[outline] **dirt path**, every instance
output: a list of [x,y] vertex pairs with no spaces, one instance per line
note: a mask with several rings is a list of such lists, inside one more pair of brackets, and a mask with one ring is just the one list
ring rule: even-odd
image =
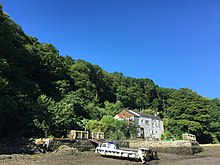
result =
[[[12,155],[0,155],[0,165],[15,165],[13,164],[20,165],[140,165],[143,163],[129,160],[123,160],[104,157],[98,155],[93,152],[86,152],[84,153],[78,153],[76,156],[75,154],[71,155],[72,154],[65,155],[54,153],[43,154],[35,155],[18,155],[20,154]],[[160,156],[160,160],[154,160],[146,164],[153,165],[220,165],[220,145],[206,145],[201,147],[205,148],[204,149],[204,152],[191,156],[187,156],[172,154],[164,153],[160,153],[159,158]]]

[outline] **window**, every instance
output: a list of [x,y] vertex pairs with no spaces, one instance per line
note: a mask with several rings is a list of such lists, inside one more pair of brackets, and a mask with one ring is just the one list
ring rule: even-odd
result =
[[139,124],[139,119],[138,118],[134,118],[135,124]]
[[149,121],[147,120],[145,120],[145,122],[148,126],[149,125]]

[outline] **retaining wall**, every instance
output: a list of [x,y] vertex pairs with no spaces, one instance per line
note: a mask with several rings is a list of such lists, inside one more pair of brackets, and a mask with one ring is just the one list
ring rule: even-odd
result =
[[200,147],[198,142],[182,141],[168,141],[170,142],[162,141],[154,141],[136,140],[130,140],[123,143],[122,146],[132,148],[138,148],[142,147],[147,148],[151,148],[157,150],[158,152],[171,153],[179,154],[184,155],[192,155],[203,151],[202,147]]
[[63,145],[73,148],[75,148],[80,151],[88,151],[92,149],[94,149],[94,145],[92,145],[92,143],[88,140],[76,140],[65,138],[46,138],[48,139],[43,139],[43,141],[42,146],[45,151],[53,151],[57,149],[61,146]]

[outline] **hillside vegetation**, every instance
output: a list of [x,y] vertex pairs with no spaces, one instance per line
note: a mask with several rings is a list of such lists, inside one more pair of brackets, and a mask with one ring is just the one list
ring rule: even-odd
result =
[[[124,124],[115,122],[111,117],[118,113],[123,109],[127,108],[145,112],[145,113],[156,114],[163,119],[166,131],[164,136],[173,136],[177,138],[183,133],[188,132],[196,135],[200,143],[218,142],[220,139],[220,100],[204,98],[190,89],[185,88],[179,89],[172,89],[159,87],[151,80],[147,78],[138,78],[127,77],[120,73],[108,73],[98,66],[82,60],[75,60],[69,56],[61,56],[58,51],[53,45],[46,43],[40,43],[37,38],[32,37],[25,34],[20,26],[15,23],[2,9],[0,5],[0,138],[14,137],[51,136],[61,137],[66,135],[67,130],[72,129],[85,129],[88,122],[96,123],[100,129],[107,131],[111,129],[112,132],[117,131],[120,126],[121,134],[126,134]],[[103,123],[97,123],[102,119]]]

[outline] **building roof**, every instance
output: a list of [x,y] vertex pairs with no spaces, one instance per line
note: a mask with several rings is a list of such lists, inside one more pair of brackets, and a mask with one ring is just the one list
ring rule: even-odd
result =
[[133,116],[137,117],[141,116],[136,112],[131,110],[124,110],[127,111],[129,114],[130,112]]
[[159,117],[152,115],[142,113],[133,111],[134,110],[123,110],[131,114],[135,117],[145,117],[154,119],[161,120]]
[[141,117],[146,117],[155,119],[160,120],[162,119],[156,116],[142,113],[139,113]]

